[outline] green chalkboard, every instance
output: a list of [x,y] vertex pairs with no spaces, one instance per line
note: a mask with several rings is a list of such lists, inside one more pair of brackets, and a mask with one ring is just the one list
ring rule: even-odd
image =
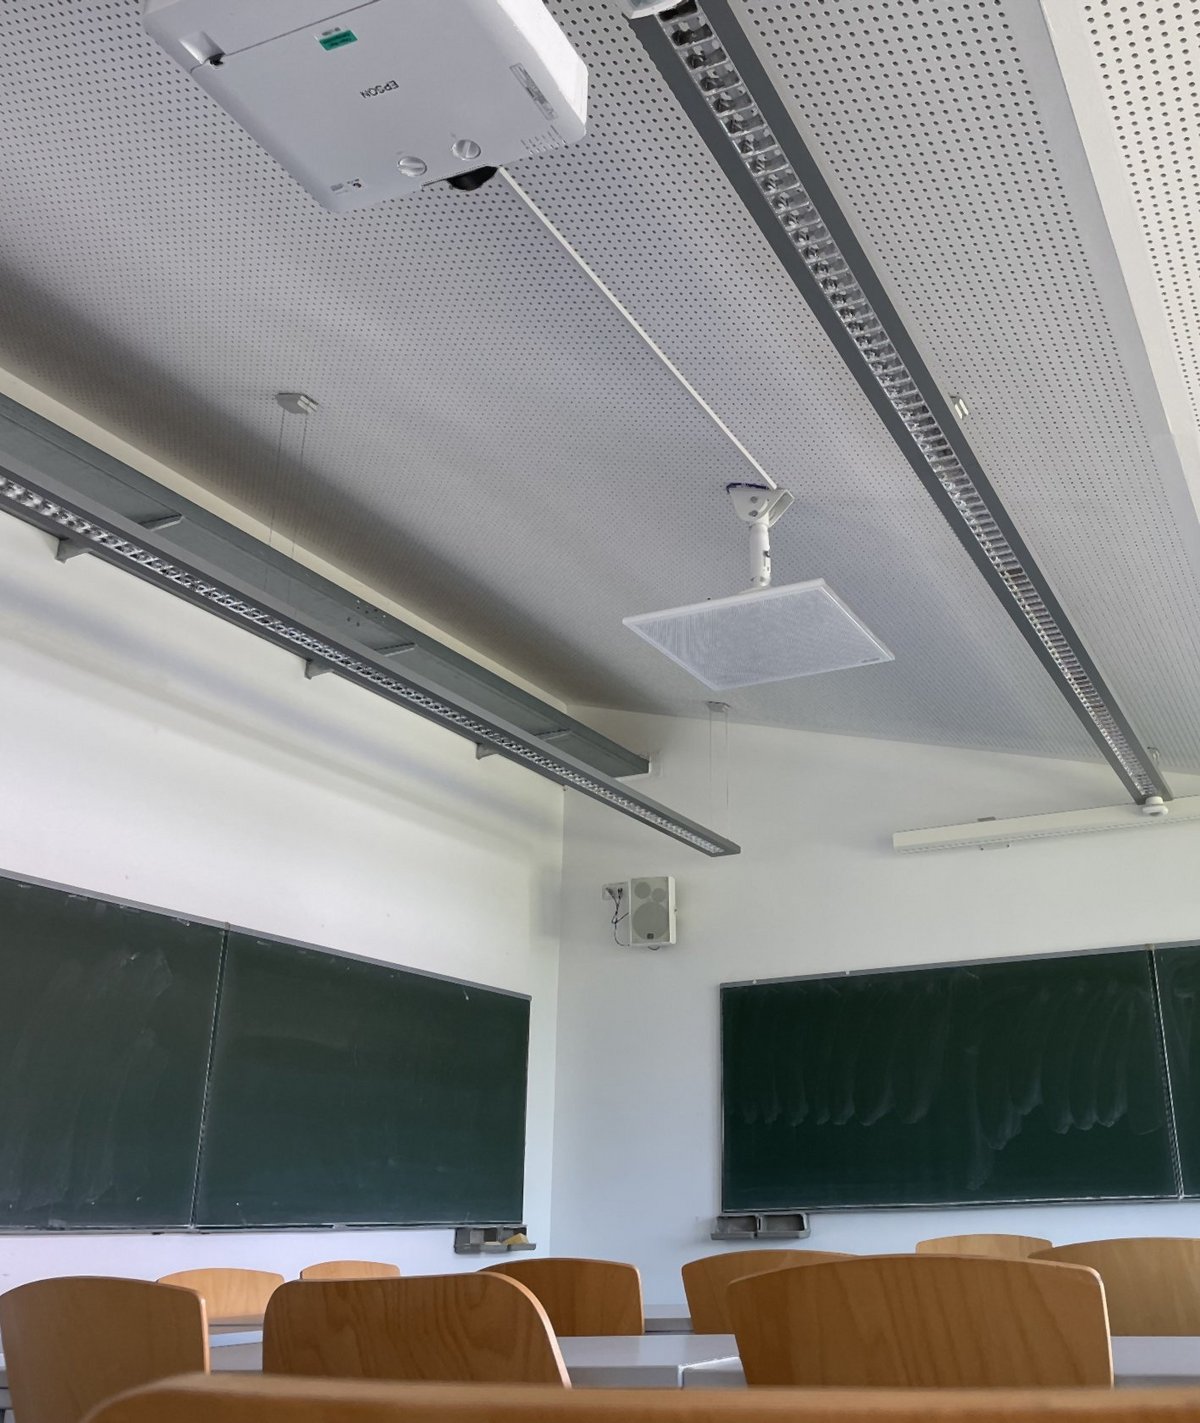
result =
[[1186,1196],[1200,1196],[1200,945],[1184,945],[1155,951],[1163,1029],[1178,1141],[1182,1191]]
[[1174,1197],[1178,1189],[1151,958],[1144,950],[723,987],[722,993],[723,1207],[726,1211]]
[[143,1228],[185,1226],[190,1219],[222,934],[222,928],[0,877],[0,1229]]
[[279,1226],[313,1224],[465,1224],[522,1220],[529,999],[231,931],[228,936],[196,1210],[198,1226]]

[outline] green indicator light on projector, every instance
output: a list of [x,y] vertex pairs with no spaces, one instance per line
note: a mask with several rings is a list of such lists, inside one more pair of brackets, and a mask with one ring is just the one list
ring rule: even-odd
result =
[[328,52],[357,41],[357,36],[351,31],[343,29],[318,36],[320,46]]

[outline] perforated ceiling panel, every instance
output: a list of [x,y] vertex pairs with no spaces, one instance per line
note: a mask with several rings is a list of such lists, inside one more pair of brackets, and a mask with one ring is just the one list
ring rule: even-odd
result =
[[1200,610],[1194,514],[1180,527],[1181,500],[1164,486],[1180,472],[1156,456],[1170,438],[1153,393],[1135,395],[1126,365],[1136,334],[1043,23],[1035,6],[1015,0],[882,0],[874,5],[828,0],[817,7],[785,0],[746,0],[745,12],[789,99],[945,389],[968,398],[968,436],[1140,735],[1176,764],[1195,764],[1200,752]]
[[1195,417],[1200,421],[1200,21],[1191,0],[1131,0],[1127,3],[1087,0],[1081,5],[1091,57],[1099,75],[1144,240],[1148,248],[1159,293]]
[[[696,714],[706,691],[621,627],[621,617],[737,591],[744,583],[744,535],[729,513],[722,486],[748,468],[512,193],[498,184],[472,195],[440,191],[352,216],[326,215],[141,34],[136,0],[8,0],[0,53],[0,243],[5,287],[0,360],[294,537],[570,699]],[[556,158],[533,160],[513,170],[798,503],[775,529],[775,572],[779,583],[824,576],[896,655],[896,663],[730,694],[734,717],[850,733],[1094,757],[1086,738],[891,444],[609,0],[560,0],[553,8],[592,69],[591,137]],[[968,387],[991,469],[1146,739],[1162,747],[1168,764],[1200,764],[1182,715],[1200,700],[1172,657],[1186,643],[1177,544],[1161,538],[1153,507],[1154,473],[1086,265],[1068,268],[1084,299],[1087,329],[1058,331],[1080,293],[1039,288],[1030,262],[1017,282],[996,209],[960,212],[928,165],[958,113],[949,109],[901,162],[909,121],[897,84],[889,126],[870,111],[887,109],[868,55],[894,43],[887,6],[859,7],[860,68],[820,78],[821,102],[831,151],[852,108],[878,158],[861,200],[894,219],[910,196],[906,242],[977,241],[989,218],[986,265],[981,252],[959,254],[983,288],[957,276],[937,294],[905,272],[910,305]],[[1117,584],[1133,563],[1165,590],[1165,613],[1147,630]],[[996,76],[981,73],[957,102],[984,129],[1009,118],[983,110]],[[323,403],[307,422],[281,415],[270,396],[279,388],[311,391]],[[843,48],[798,39],[809,91],[812,72],[846,63]],[[1111,577],[1075,578],[1091,538],[1106,557],[1126,537]],[[1028,219],[1050,251],[1070,239],[1069,212],[1050,224],[1044,211]],[[1043,385],[1053,377],[1085,403],[1062,420]],[[995,313],[1017,303],[1023,311],[1009,352]],[[983,331],[990,349],[966,364],[967,333]],[[1131,696],[1136,671],[1163,684],[1140,699]],[[843,146],[834,156],[840,170],[860,164]],[[1073,349],[1085,372],[1057,370]],[[906,2],[904,10],[940,14],[939,6]]]

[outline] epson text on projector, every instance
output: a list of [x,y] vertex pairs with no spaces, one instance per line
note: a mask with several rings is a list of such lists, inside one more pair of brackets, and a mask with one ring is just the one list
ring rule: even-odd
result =
[[338,10],[327,0],[143,0],[143,24],[165,51],[324,207],[339,212],[368,207],[443,180],[463,189],[476,188],[499,167],[528,155],[543,155],[584,137],[587,111],[587,69],[541,0],[375,0]]

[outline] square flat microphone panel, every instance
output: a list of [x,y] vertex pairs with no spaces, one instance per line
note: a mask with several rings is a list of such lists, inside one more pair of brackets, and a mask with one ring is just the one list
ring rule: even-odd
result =
[[758,590],[665,611],[624,618],[624,624],[712,690],[727,690],[895,660],[891,652],[823,581],[817,580]]

